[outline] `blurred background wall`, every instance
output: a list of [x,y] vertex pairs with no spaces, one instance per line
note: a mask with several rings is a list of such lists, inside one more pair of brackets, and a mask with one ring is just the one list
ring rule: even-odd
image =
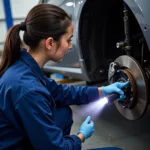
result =
[[[23,21],[24,21],[25,17],[31,8],[37,4],[38,4],[39,0],[0,0],[0,54],[1,54],[3,47],[3,46],[7,32],[9,27],[7,27],[15,24],[20,23]],[[21,35],[22,37],[22,32]]]

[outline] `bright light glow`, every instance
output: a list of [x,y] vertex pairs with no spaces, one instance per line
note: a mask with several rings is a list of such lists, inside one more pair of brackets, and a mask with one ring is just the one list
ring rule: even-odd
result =
[[105,106],[108,102],[108,98],[107,97],[103,97],[105,98],[102,98],[94,102],[87,104],[83,106],[80,107],[82,108],[77,110],[79,110],[78,114],[79,112],[79,115],[88,116],[89,114],[92,118],[92,120],[95,120],[100,117],[100,114]]
[[83,1],[82,0],[78,2],[79,4],[83,3]]
[[98,103],[97,102],[98,106],[102,107],[106,104],[108,103],[108,99],[109,98],[105,97],[103,98],[97,101],[99,102]]
[[67,1],[66,6],[73,6],[75,4],[72,2],[68,2]]

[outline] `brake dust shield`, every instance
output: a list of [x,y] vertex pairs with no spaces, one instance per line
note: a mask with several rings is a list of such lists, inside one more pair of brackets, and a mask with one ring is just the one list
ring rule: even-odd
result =
[[124,82],[128,80],[130,81],[131,88],[130,91],[130,96],[126,97],[128,98],[121,102],[116,101],[114,102],[116,107],[118,110],[126,119],[131,120],[136,120],[140,118],[145,112],[147,108],[148,98],[148,88],[146,78],[143,70],[138,62],[133,58],[129,56],[125,55],[117,58],[114,62],[120,66],[119,72],[121,76],[117,76],[113,82],[119,81],[123,81],[124,79]]

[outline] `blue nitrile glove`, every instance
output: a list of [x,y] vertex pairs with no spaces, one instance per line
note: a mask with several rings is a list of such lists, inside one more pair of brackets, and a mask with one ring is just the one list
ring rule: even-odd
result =
[[94,132],[95,128],[94,130],[94,123],[95,122],[91,121],[91,117],[89,116],[88,116],[85,121],[84,121],[80,127],[79,132],[80,134],[81,132],[84,136],[84,140],[85,140],[91,136]]
[[120,98],[116,100],[122,100],[126,98],[126,96],[125,96],[123,91],[121,89],[125,87],[129,84],[129,81],[125,82],[124,83],[122,82],[116,82],[112,84],[107,86],[103,86],[101,87],[102,91],[102,95],[105,96],[109,94],[117,93],[120,94]]

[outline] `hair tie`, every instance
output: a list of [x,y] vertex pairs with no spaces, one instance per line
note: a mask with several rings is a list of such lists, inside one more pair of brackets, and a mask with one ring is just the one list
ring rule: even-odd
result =
[[20,30],[22,31],[26,31],[26,23],[25,22],[21,22],[20,25]]

